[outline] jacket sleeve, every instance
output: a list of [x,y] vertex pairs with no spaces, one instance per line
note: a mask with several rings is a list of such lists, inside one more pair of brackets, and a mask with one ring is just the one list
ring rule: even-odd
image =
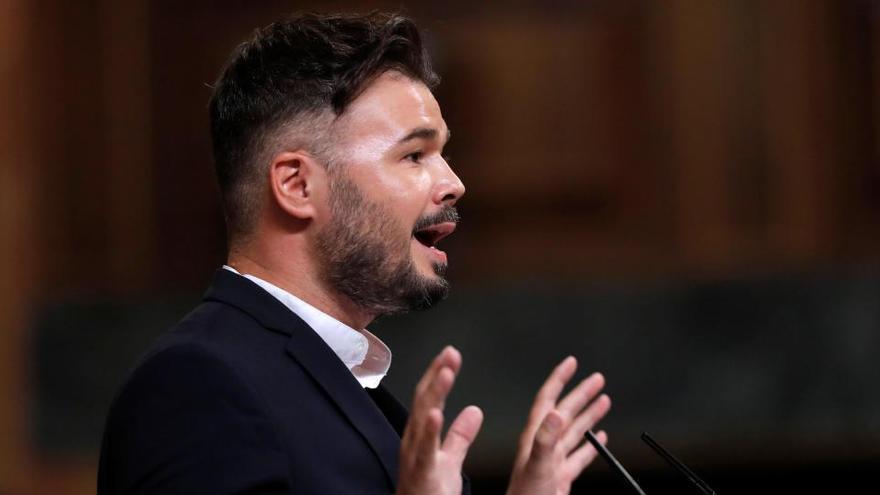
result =
[[110,410],[103,439],[98,480],[98,495],[135,494],[270,494],[291,492],[288,458],[258,395],[232,367],[205,350],[193,345],[182,345],[163,350],[149,358],[137,368],[120,392]]

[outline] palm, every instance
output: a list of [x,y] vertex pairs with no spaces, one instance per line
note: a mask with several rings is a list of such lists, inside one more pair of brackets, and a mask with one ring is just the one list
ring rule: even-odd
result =
[[461,468],[468,449],[479,431],[482,421],[482,412],[474,406],[466,407],[452,423],[444,439],[440,439],[443,422],[443,407],[461,365],[461,357],[453,348],[446,348],[434,361],[418,384],[414,395],[412,411],[401,441],[400,469],[398,495],[460,495],[462,488]]
[[[596,424],[607,412],[610,407],[610,400],[606,395],[596,396],[604,385],[604,378],[599,374],[594,374],[583,381],[561,400],[557,400],[564,387],[574,374],[577,366],[575,358],[567,358],[556,368],[539,391],[530,413],[527,425],[520,438],[519,448],[508,493],[512,495],[566,495],[570,492],[572,483],[592,461],[597,453],[589,443],[584,442],[584,434]],[[603,431],[597,435],[602,443],[607,442],[607,436]]]

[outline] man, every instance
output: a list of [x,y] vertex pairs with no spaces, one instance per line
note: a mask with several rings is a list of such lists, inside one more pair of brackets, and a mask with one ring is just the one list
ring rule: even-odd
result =
[[[301,15],[267,26],[236,50],[215,87],[210,106],[215,158],[230,239],[228,262],[217,274],[202,303],[151,348],[124,384],[109,412],[101,456],[98,493],[184,493],[188,494],[281,493],[337,494],[350,493],[452,494],[470,491],[460,473],[463,460],[482,423],[482,412],[474,406],[463,409],[443,437],[443,405],[462,363],[458,351],[447,347],[433,361],[417,386],[409,413],[380,383],[390,364],[390,350],[365,328],[376,316],[429,307],[447,295],[446,256],[437,246],[440,240],[454,231],[458,217],[454,206],[465,188],[441,155],[450,134],[430,89],[437,83],[414,23],[400,16],[375,14],[366,16]],[[574,358],[565,359],[553,372],[539,392],[521,439],[509,492],[515,494],[568,493],[572,482],[596,455],[581,438],[611,407],[607,396],[598,396],[604,379],[595,373],[559,401],[560,392],[576,370]]]

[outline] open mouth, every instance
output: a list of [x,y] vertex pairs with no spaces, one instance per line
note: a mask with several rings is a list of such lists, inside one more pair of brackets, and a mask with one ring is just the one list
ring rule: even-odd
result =
[[414,232],[413,236],[418,242],[427,247],[435,249],[440,240],[451,234],[455,229],[457,225],[453,222],[445,222],[429,226],[428,226]]

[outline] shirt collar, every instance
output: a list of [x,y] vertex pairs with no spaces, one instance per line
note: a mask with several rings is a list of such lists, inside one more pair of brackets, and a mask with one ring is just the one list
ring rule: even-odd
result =
[[376,388],[387,373],[390,367],[392,355],[387,345],[374,335],[365,329],[355,330],[295,296],[287,291],[253,275],[241,273],[226,264],[223,268],[251,280],[277,299],[298,316],[319,335],[350,371],[364,388]]

